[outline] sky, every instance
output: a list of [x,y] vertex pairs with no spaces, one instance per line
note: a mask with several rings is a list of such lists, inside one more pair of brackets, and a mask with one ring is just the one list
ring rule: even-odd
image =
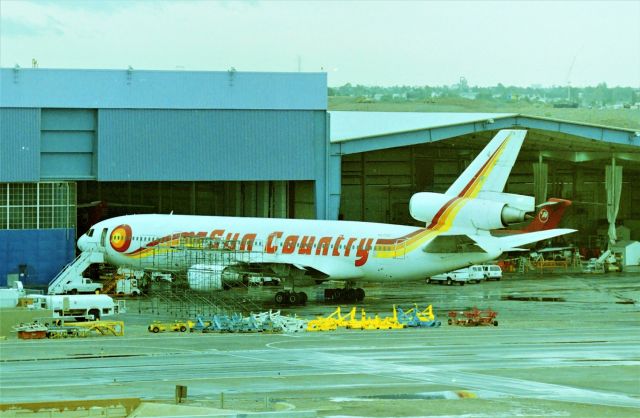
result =
[[329,87],[347,83],[384,86],[403,85],[451,85],[464,75],[471,86],[514,85],[558,85],[587,86],[605,82],[609,86],[640,87],[640,0],[616,1],[339,1],[192,1],[0,0],[0,67],[31,67],[35,58],[40,68],[86,68],[207,71],[226,71],[233,67],[238,71],[327,72]]

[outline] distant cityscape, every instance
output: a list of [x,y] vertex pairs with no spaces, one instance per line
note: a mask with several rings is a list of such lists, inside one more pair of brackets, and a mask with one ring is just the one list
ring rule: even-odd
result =
[[490,87],[471,86],[463,76],[458,83],[447,86],[395,86],[391,87],[356,85],[350,83],[337,87],[329,87],[328,92],[329,97],[351,97],[362,103],[385,102],[415,102],[432,103],[442,98],[501,103],[509,103],[520,102],[552,106],[558,108],[575,108],[640,109],[640,89],[631,87],[610,87],[605,83],[587,87],[558,86],[546,87],[535,85],[526,87],[498,85]]

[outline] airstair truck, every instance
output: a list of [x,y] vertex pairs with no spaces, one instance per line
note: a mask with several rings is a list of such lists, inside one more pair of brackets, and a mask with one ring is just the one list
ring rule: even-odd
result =
[[93,251],[85,251],[74,260],[63,268],[49,284],[48,290],[48,294],[52,295],[57,294],[99,293],[102,288],[102,284],[93,282],[89,279],[82,276],[83,273],[91,264],[104,262],[104,257],[101,252]]

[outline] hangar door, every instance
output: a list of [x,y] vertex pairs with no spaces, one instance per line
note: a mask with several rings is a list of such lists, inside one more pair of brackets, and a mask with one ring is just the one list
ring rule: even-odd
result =
[[41,179],[63,179],[70,180],[95,178],[94,161],[95,134],[96,128],[96,110],[90,109],[41,109],[41,144],[40,148],[41,154]]

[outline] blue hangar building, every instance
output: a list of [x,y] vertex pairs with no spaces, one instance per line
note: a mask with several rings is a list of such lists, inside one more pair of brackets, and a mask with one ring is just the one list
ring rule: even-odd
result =
[[[497,130],[514,126],[529,129],[528,139],[507,187],[509,192],[534,194],[540,202],[548,197],[583,198],[606,203],[605,164],[623,166],[627,175],[636,176],[640,170],[640,135],[634,131],[508,114],[330,112],[327,108],[327,81],[325,73],[190,72],[180,71],[29,69],[0,69],[0,285],[6,284],[8,274],[21,274],[27,285],[45,285],[75,256],[76,237],[100,220],[129,213],[149,213],[338,219],[415,224],[408,214],[407,206],[410,195],[421,190],[443,191]],[[634,219],[640,219],[640,192],[634,192],[628,176],[621,184],[620,214],[633,226]],[[583,208],[572,222],[575,227],[593,227],[593,221],[608,217],[600,205]]]

